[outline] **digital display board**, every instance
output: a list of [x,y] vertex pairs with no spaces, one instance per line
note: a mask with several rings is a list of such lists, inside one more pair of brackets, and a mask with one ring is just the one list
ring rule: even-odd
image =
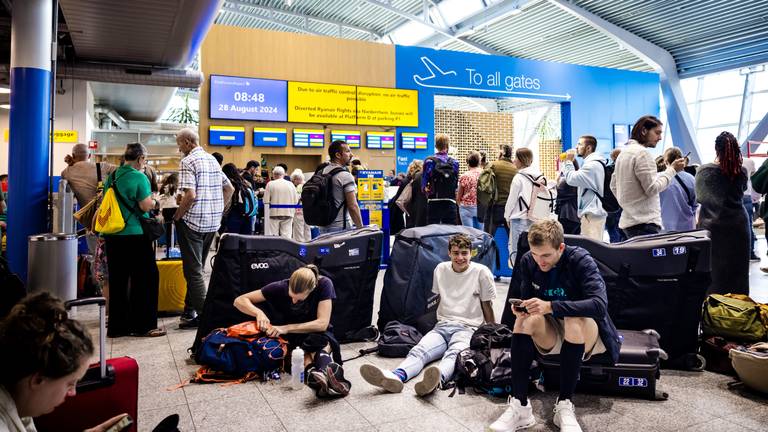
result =
[[331,142],[338,140],[342,140],[346,142],[351,149],[359,149],[361,146],[361,132],[359,131],[335,130],[331,130]]
[[324,147],[324,129],[293,129],[293,147],[318,148]]
[[209,145],[218,146],[244,146],[245,142],[245,127],[231,126],[217,126],[211,125],[209,128]]
[[401,148],[414,150],[419,149],[427,149],[428,133],[414,133],[402,132],[401,135]]
[[287,130],[283,128],[253,128],[253,146],[258,147],[287,147]]
[[350,124],[356,124],[356,87],[348,85],[325,84],[289,81],[288,86],[288,122]]
[[366,148],[373,149],[394,149],[395,136],[394,132],[368,132],[366,140]]
[[418,127],[418,90],[411,90],[357,86],[357,124],[362,125],[391,126]]
[[224,119],[270,121],[277,121],[282,122],[287,121],[287,104],[286,95],[287,81],[250,78],[215,75],[210,76],[210,103],[209,118],[214,119]]

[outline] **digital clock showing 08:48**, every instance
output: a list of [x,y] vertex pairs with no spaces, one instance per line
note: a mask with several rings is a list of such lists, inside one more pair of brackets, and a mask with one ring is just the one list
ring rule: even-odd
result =
[[265,100],[265,94],[256,92],[255,93],[243,92],[234,92],[233,97],[234,101],[239,102],[256,102],[263,103]]

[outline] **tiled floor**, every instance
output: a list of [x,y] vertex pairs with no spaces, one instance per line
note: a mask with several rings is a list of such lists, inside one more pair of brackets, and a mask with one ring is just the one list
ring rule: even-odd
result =
[[[309,389],[293,390],[285,383],[276,382],[260,383],[254,382],[226,387],[193,384],[178,388],[179,384],[187,381],[198,367],[189,361],[186,349],[191,345],[195,330],[177,330],[177,318],[163,318],[162,323],[168,331],[167,336],[153,339],[125,338],[109,340],[108,353],[112,356],[128,355],[137,359],[140,369],[138,426],[140,431],[148,431],[168,414],[177,413],[181,416],[181,431],[369,431],[416,432],[481,431],[504,411],[503,400],[470,394],[449,396],[450,391],[439,391],[427,398],[417,398],[413,390],[415,380],[407,383],[402,394],[386,394],[366,384],[359,375],[358,367],[366,361],[391,369],[400,361],[371,355],[345,363],[346,376],[352,383],[352,393],[342,400],[318,401]],[[659,385],[670,395],[669,400],[661,402],[577,394],[573,400],[584,431],[768,431],[768,398],[737,388],[729,388],[732,378],[707,372],[700,373],[664,370]],[[531,397],[538,424],[529,430],[540,431],[558,430],[551,421],[555,393],[538,393]],[[759,301],[768,301],[768,274],[763,274],[756,263],[751,266],[752,296]],[[494,306],[499,317],[507,289],[506,283],[497,283],[498,298]],[[344,357],[350,357],[367,344],[348,344],[343,347]],[[97,323],[91,314],[83,311],[81,317],[95,330]],[[764,237],[761,236],[760,248],[764,263],[768,264]],[[381,289],[383,271],[377,282],[377,289]]]

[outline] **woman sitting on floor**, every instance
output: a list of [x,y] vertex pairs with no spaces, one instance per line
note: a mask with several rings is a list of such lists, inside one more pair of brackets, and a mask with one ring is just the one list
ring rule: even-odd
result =
[[240,296],[234,302],[235,307],[240,311],[255,318],[260,328],[265,330],[269,337],[281,337],[288,342],[290,352],[295,347],[300,346],[305,352],[304,366],[307,385],[316,390],[317,395],[321,397],[344,396],[348,394],[351,385],[344,377],[341,365],[340,347],[331,330],[330,321],[333,301],[336,297],[332,281],[328,278],[320,275],[317,266],[308,265],[293,272],[290,278],[268,284],[262,288]]

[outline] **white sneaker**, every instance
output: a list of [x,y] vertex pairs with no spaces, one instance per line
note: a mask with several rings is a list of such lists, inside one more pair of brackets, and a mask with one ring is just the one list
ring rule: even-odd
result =
[[575,416],[575,408],[573,404],[570,400],[566,400],[560,401],[558,400],[554,408],[554,424],[559,427],[562,432],[583,432]]
[[422,380],[415,385],[415,391],[418,396],[425,396],[431,393],[439,386],[441,379],[441,374],[440,369],[436,366],[430,366],[425,369],[423,375]]
[[494,432],[512,432],[520,429],[524,429],[535,425],[536,421],[533,415],[530,399],[526,406],[521,406],[521,402],[509,395],[508,400],[508,408],[498,419],[488,426],[487,430]]
[[392,372],[370,364],[363,364],[360,368],[360,374],[365,381],[374,386],[382,388],[391,393],[400,393],[403,388],[403,383],[398,376]]

